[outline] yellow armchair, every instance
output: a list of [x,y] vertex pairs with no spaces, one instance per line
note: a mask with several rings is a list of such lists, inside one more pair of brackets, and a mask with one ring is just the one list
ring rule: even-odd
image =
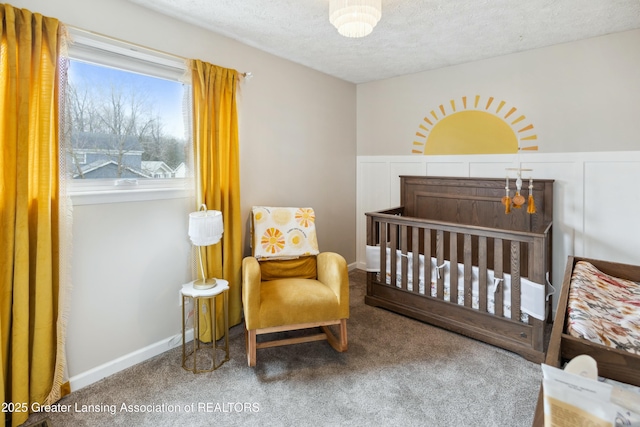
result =
[[[257,349],[321,340],[327,340],[330,345],[339,352],[347,351],[347,334],[346,321],[349,316],[349,281],[346,260],[338,253],[324,252],[316,255],[303,256],[293,259],[261,259],[251,256],[243,259],[242,268],[242,294],[246,335],[246,346],[248,365],[255,366]],[[320,327],[319,333],[289,338],[257,341],[257,335]],[[339,338],[334,335],[329,326],[338,324]]]

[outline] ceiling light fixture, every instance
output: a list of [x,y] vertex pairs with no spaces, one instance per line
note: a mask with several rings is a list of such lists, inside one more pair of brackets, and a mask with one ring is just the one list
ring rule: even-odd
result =
[[381,0],[330,0],[329,21],[337,28],[339,33],[346,37],[355,38],[364,37],[371,33],[381,17]]

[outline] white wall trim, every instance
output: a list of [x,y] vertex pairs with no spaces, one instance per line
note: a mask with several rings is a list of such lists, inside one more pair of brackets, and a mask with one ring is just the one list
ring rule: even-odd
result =
[[[182,345],[182,333],[170,337],[118,358],[74,376],[69,379],[71,389],[72,393],[78,390],[135,365],[165,352],[169,350]],[[186,330],[185,339],[187,344],[193,340],[193,329]],[[176,366],[177,369],[182,366]]]

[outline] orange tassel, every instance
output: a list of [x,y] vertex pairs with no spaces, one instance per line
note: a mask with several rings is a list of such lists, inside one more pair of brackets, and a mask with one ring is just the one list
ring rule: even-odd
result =
[[536,213],[536,209],[533,195],[531,194],[529,194],[528,201],[528,206],[527,211],[529,214],[533,214]]
[[507,175],[506,179],[505,190],[506,194],[501,200],[502,204],[506,205],[505,206],[505,214],[509,214],[511,211],[511,201],[509,189],[509,178]]
[[502,198],[502,202],[505,206],[505,214],[507,214],[511,212],[511,198],[507,196],[505,196]]

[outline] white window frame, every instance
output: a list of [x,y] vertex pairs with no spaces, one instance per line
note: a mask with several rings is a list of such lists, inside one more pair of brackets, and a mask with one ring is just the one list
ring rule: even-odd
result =
[[[161,78],[178,81],[189,84],[185,60],[178,57],[69,26],[69,33],[72,41],[69,45],[68,54],[70,59],[93,63],[97,65],[115,68]],[[194,181],[192,177],[185,178],[157,179],[105,179],[75,180],[71,178],[66,180],[67,192],[74,205],[127,202],[193,197],[194,192]]]

